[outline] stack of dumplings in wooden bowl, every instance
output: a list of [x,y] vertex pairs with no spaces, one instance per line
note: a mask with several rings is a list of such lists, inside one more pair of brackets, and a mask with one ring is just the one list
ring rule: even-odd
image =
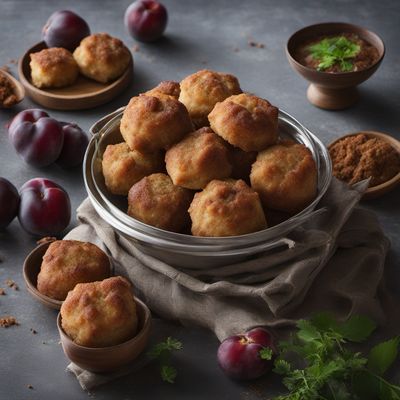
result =
[[262,230],[273,224],[269,222],[269,214],[275,222],[275,214],[287,218],[303,209],[317,197],[317,167],[311,152],[305,145],[279,137],[278,126],[279,110],[268,101],[252,94],[242,92],[237,78],[232,75],[208,70],[201,70],[183,79],[180,83],[166,81],[149,91],[132,98],[123,113],[120,126],[121,134],[125,142],[108,145],[103,155],[102,166],[106,186],[112,194],[128,196],[128,215],[149,225],[169,231],[207,237],[238,236]]
[[30,53],[30,59],[31,77],[33,85],[39,88],[59,88],[69,86],[75,83],[78,78],[79,73],[88,78],[104,84],[108,83],[120,77],[127,69],[131,60],[131,56],[129,51],[122,41],[105,33],[98,33],[87,36],[83,39],[78,47],[72,53],[67,49],[60,47],[47,48],[35,53]]

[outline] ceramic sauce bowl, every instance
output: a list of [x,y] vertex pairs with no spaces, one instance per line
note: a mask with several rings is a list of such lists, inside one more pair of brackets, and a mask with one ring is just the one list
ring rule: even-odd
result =
[[[286,53],[289,63],[293,69],[311,83],[308,88],[307,93],[308,100],[314,105],[321,108],[330,110],[343,109],[351,106],[358,100],[359,96],[356,86],[365,81],[376,71],[383,59],[385,52],[385,47],[381,38],[376,34],[366,29],[352,24],[331,22],[312,25],[308,26],[294,33],[289,39],[286,46]],[[317,39],[326,36],[346,34],[354,34],[369,43],[377,49],[378,53],[378,58],[372,65],[365,69],[357,71],[333,73],[320,71],[304,65],[299,61],[298,52],[299,48],[310,40]]]

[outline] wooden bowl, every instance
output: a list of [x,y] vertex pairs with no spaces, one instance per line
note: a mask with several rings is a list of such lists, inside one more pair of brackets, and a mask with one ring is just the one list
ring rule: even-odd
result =
[[[286,53],[289,63],[293,69],[311,83],[307,91],[307,99],[314,105],[321,108],[330,110],[343,109],[351,106],[358,100],[359,96],[357,89],[357,85],[368,79],[377,69],[382,61],[385,53],[385,47],[381,38],[376,34],[364,28],[352,24],[331,22],[332,23],[324,23],[308,26],[294,33],[289,39],[286,46]],[[357,35],[374,46],[378,50],[379,56],[377,61],[367,69],[353,72],[331,73],[315,70],[300,63],[296,56],[296,50],[303,44],[308,41],[322,36],[340,34],[342,33],[352,33]]]
[[[23,100],[25,95],[25,90],[23,85],[16,79],[10,74],[4,70],[0,68],[0,75],[7,79],[10,83],[16,96],[16,101],[11,107],[17,104]],[[5,108],[9,108],[4,106],[3,106]]]
[[[63,301],[54,299],[47,296],[38,291],[37,286],[37,277],[40,271],[43,257],[52,241],[41,244],[38,246],[29,253],[24,262],[23,269],[23,275],[28,292],[37,300],[38,300],[43,304],[51,308],[59,310],[61,306]],[[110,277],[113,272],[113,266],[110,260]]]
[[[364,193],[362,199],[371,199],[379,197],[385,194],[395,188],[400,182],[400,171],[394,177],[387,181],[375,186],[369,187]],[[396,149],[400,155],[400,141],[389,135],[380,132],[372,131],[361,131],[359,132],[351,133],[343,136],[339,138],[330,144],[329,144],[328,148],[344,138],[360,134],[364,134],[372,138],[378,138],[383,140],[389,143],[392,147]]]
[[20,80],[24,86],[28,95],[37,103],[47,108],[61,110],[75,110],[91,108],[98,106],[112,100],[127,87],[131,80],[133,75],[133,61],[132,57],[129,65],[123,75],[116,80],[106,84],[100,83],[90,79],[80,74],[78,78],[74,84],[62,88],[46,89],[39,89],[32,84],[30,62],[30,54],[47,48],[44,42],[40,42],[28,50],[20,59],[18,65],[18,69]]
[[63,330],[61,324],[61,313],[58,314],[57,321],[57,325],[59,332],[63,349],[67,357],[74,363],[83,369],[94,372],[108,372],[113,371],[135,360],[145,349],[150,335],[151,327],[151,314],[149,309],[142,301],[135,297],[135,301],[137,306],[138,318],[138,332],[133,338],[120,344],[108,347],[94,348],[87,347],[76,344]]

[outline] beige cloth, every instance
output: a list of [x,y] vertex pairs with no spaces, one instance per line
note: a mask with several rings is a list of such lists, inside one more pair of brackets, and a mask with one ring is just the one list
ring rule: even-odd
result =
[[[298,318],[306,317],[319,310],[330,310],[340,318],[345,318],[354,313],[368,315],[381,324],[385,323],[385,316],[378,292],[383,275],[385,258],[390,242],[384,235],[374,214],[356,206],[368,182],[361,183],[352,188],[334,179],[319,205],[326,208],[326,212],[311,216],[309,220],[287,236],[295,242],[294,248],[264,253],[240,263],[203,270],[178,269],[137,250],[132,242],[121,236],[98,216],[87,198],[78,209],[80,225],[68,234],[66,238],[93,242],[105,248],[115,261],[117,274],[127,275],[133,282],[137,293],[155,313],[164,318],[178,320],[184,324],[197,324],[212,330],[221,340],[230,335],[247,330],[255,326],[266,326],[273,328],[292,326]],[[71,367],[82,385],[88,388],[104,382],[104,375],[100,383],[95,374],[86,374],[84,380],[79,370]]]

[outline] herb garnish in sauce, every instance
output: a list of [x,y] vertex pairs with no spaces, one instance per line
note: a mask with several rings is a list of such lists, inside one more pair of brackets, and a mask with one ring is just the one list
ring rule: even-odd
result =
[[343,36],[339,36],[335,37],[325,38],[314,44],[309,46],[309,49],[313,58],[319,61],[317,68],[318,71],[323,71],[337,64],[339,65],[341,70],[345,72],[351,71],[353,67],[353,63],[349,60],[353,58],[360,52],[360,46]]

